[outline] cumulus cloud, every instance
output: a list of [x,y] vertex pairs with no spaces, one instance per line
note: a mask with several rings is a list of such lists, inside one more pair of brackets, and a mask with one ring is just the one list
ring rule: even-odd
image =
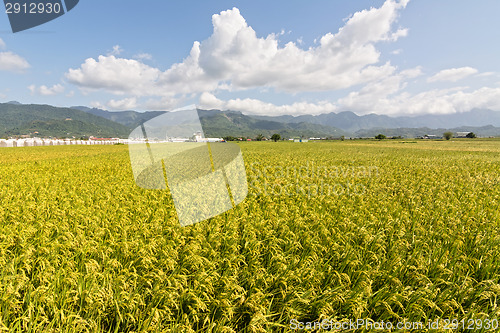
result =
[[470,67],[463,67],[459,68],[454,68],[442,70],[433,76],[428,78],[428,82],[445,81],[455,82],[477,73],[478,71],[477,69]]
[[7,52],[0,52],[0,71],[4,71],[21,72],[29,68],[30,66],[28,62],[25,59],[18,55],[9,51],[5,51]]
[[484,72],[476,75],[479,77],[489,77],[497,75],[497,73],[493,72]]
[[265,115],[290,115],[313,114],[319,114],[333,112],[337,111],[337,106],[329,102],[310,103],[304,102],[297,102],[287,105],[277,105],[256,99],[233,99],[226,101],[220,100],[211,93],[205,92],[200,97],[198,106],[203,109],[216,109],[240,111],[246,114]]
[[368,110],[372,112],[382,111],[382,113],[392,113],[397,111],[392,108],[397,107],[394,103],[396,99],[392,97],[401,92],[407,85],[407,80],[423,75],[421,67],[417,67],[408,69],[396,74],[388,76],[365,85],[363,88],[358,91],[351,92],[345,97],[338,100],[338,103],[344,108],[355,111],[359,113]]
[[123,52],[123,50],[120,45],[115,45],[114,47],[113,45],[112,51],[109,52],[108,55],[118,56],[119,55]]
[[494,88],[484,87],[467,93],[465,87],[457,87],[448,89],[427,91],[416,95],[405,101],[408,104],[404,106],[406,113],[415,114],[429,113],[440,114],[446,114],[469,111],[475,108],[479,108],[500,110],[500,88]]
[[136,98],[123,98],[125,99],[117,100],[112,99],[107,102],[108,103],[103,104],[99,102],[95,101],[91,102],[91,106],[95,108],[111,110],[115,111],[119,111],[135,109],[138,105],[137,100]]
[[[225,107],[226,103],[226,102],[217,98],[216,96],[208,92],[203,92],[199,98],[199,102],[198,106],[203,109],[219,109],[223,110],[228,109]],[[250,113],[254,113],[252,109]],[[240,110],[234,110],[237,111],[242,111]]]
[[219,81],[230,81],[235,88],[250,88],[266,86],[289,92],[322,91],[346,88],[369,81],[376,77],[382,76],[393,71],[393,67],[387,64],[377,66],[380,54],[375,47],[376,42],[394,40],[406,34],[406,30],[392,31],[392,25],[397,19],[399,10],[406,6],[407,1],[386,1],[381,8],[374,8],[355,13],[336,34],[328,33],[321,38],[318,46],[304,50],[292,41],[280,48],[276,35],[271,34],[264,38],[257,37],[255,32],[247,23],[236,8],[213,16],[214,32],[210,38],[200,44],[199,65],[208,76]]
[[337,33],[328,33],[321,38],[317,46],[306,49],[301,48],[297,43],[291,42],[279,47],[277,34],[270,34],[265,37],[259,37],[236,7],[212,16],[213,33],[206,41],[194,42],[189,55],[181,62],[173,65],[165,71],[150,67],[137,60],[119,58],[114,54],[86,60],[78,69],[70,69],[65,75],[69,81],[85,89],[105,89],[115,94],[127,94],[135,96],[172,96],[224,89],[249,89],[259,87],[267,87],[286,92],[325,91],[346,88],[375,80],[393,73],[396,69],[388,63],[379,64],[380,54],[375,46],[377,42],[394,41],[407,34],[407,29],[392,29],[401,9],[405,8],[409,0],[388,0],[380,7],[358,12],[351,16]]
[[[399,14],[408,4],[408,0],[386,0],[381,7],[362,10],[345,19],[344,24],[338,31],[324,34],[313,46],[306,48],[302,40],[280,45],[279,36],[285,32],[259,37],[236,7],[212,16],[213,32],[207,40],[194,42],[188,55],[180,62],[163,69],[147,65],[143,61],[151,59],[151,55],[144,53],[135,55],[132,60],[120,57],[121,49],[117,44],[110,54],[87,59],[77,68],[69,69],[65,75],[68,81],[80,87],[84,94],[96,90],[103,90],[122,97],[102,103],[93,102],[93,106],[115,110],[133,109],[139,106],[148,109],[163,110],[174,109],[179,103],[199,95],[199,106],[208,110],[212,108],[241,111],[245,113],[274,115],[287,114],[317,114],[347,110],[351,110],[360,114],[375,112],[389,115],[462,112],[475,108],[500,109],[500,88],[484,88],[473,90],[466,87],[458,87],[413,93],[407,91],[408,85],[415,79],[423,75],[423,69],[419,67],[400,70],[389,62],[382,63],[377,44],[383,42],[393,42],[409,34],[407,29],[395,27]],[[222,89],[234,92],[251,89],[291,93],[334,91],[344,89],[354,89],[335,101],[301,102],[279,105],[252,98],[230,98],[224,101],[216,96]],[[429,78],[428,82],[446,81],[455,82],[478,73],[477,69],[470,67],[444,69]],[[397,49],[391,54],[400,54],[402,49]]]
[[99,56],[97,61],[91,58],[87,59],[78,69],[71,69],[66,73],[66,77],[70,82],[87,89],[104,89],[115,94],[127,94],[140,96],[155,95],[162,93],[158,90],[156,82],[159,78],[161,70],[148,66],[137,60],[118,58],[112,56]]
[[[339,108],[351,110],[359,114],[374,113],[390,115],[444,114],[463,112],[478,108],[500,109],[500,88],[491,88],[485,87],[474,90],[464,86],[429,90],[413,94],[405,91],[409,79],[423,75],[421,67],[402,71],[398,74],[367,84],[358,91],[348,93],[344,98],[340,98],[336,103]],[[469,71],[471,76],[475,71]]]
[[32,95],[37,94],[44,96],[51,96],[63,93],[66,89],[60,84],[56,84],[51,87],[48,87],[44,85],[42,85],[38,87],[34,85],[30,85],[28,88],[31,92]]
[[467,87],[453,87],[453,88],[429,90],[415,94],[411,94],[404,92],[383,98],[373,100],[370,107],[363,103],[362,99],[357,101],[353,100],[347,100],[353,103],[345,104],[346,100],[342,99],[338,101],[339,106],[344,109],[349,105],[349,109],[359,114],[364,114],[372,112],[380,114],[393,115],[445,114],[449,114],[469,111],[476,108],[500,110],[500,88],[491,88],[485,87],[467,92]]
[[143,61],[144,60],[152,60],[152,58],[153,58],[151,54],[145,53],[139,53],[134,56],[135,59]]
[[137,107],[137,102],[136,98],[124,98],[126,99],[118,100],[110,100],[107,105],[109,109],[116,110],[129,110],[133,109]]
[[6,45],[4,41],[0,38],[0,49],[5,49],[6,47]]
[[[465,87],[458,87],[432,90],[419,93],[413,95],[406,92],[401,92],[399,88],[401,83],[396,76],[385,81],[380,82],[368,89],[358,92],[356,96],[351,94],[334,102],[307,103],[303,102],[284,105],[277,105],[254,99],[233,99],[225,101],[219,99],[211,93],[204,93],[200,96],[199,107],[206,109],[218,109],[240,111],[246,114],[263,115],[291,115],[318,114],[348,110],[361,114],[375,113],[389,115],[448,114],[469,111],[476,108],[500,110],[500,88],[491,88],[485,87],[467,92]],[[389,89],[389,93],[380,93],[385,89]],[[373,97],[378,93],[379,97]],[[373,95],[366,97],[369,93]]]

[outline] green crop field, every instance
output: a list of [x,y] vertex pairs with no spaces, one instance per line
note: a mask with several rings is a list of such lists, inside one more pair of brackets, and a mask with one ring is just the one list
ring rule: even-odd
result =
[[[474,331],[487,331],[487,325],[494,325],[500,313],[500,140],[475,140],[446,141],[353,141],[294,143],[255,142],[241,143],[249,187],[248,198],[236,208],[209,220],[184,228],[179,225],[169,192],[141,189],[134,184],[127,146],[75,146],[0,148],[0,332],[253,332],[290,331],[301,323],[316,323],[326,319],[338,322],[361,319],[377,322],[427,322],[442,319],[439,331],[445,332],[446,319],[474,325]],[[350,332],[368,330],[359,327]]]

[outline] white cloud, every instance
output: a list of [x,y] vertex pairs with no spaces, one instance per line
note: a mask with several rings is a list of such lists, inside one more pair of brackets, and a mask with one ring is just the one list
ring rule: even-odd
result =
[[[319,114],[349,110],[361,114],[373,113],[391,115],[447,114],[465,112],[476,108],[500,110],[500,88],[491,88],[485,87],[468,92],[466,87],[457,87],[453,88],[427,91],[412,95],[406,92],[395,94],[388,93],[385,97],[373,98],[376,93],[386,88],[393,92],[398,91],[398,77],[393,77],[386,82],[381,83],[377,86],[371,87],[372,91],[358,92],[357,98],[352,98],[351,94],[334,102],[325,102],[313,103],[299,102],[287,105],[277,105],[254,99],[233,99],[226,101],[221,100],[209,93],[204,93],[200,96],[199,107],[205,109],[216,109],[240,111],[246,114],[267,115],[288,115]],[[372,93],[372,98],[364,98],[366,95]]]
[[427,80],[429,82],[444,81],[448,81],[455,82],[477,73],[478,71],[477,69],[470,67],[463,67],[459,68],[454,68],[442,70]]
[[28,88],[31,92],[32,95],[37,94],[44,96],[51,96],[63,93],[66,89],[60,84],[56,84],[51,87],[48,87],[44,85],[39,86],[41,87],[35,87],[37,86],[33,85],[28,86]]
[[370,112],[391,113],[396,112],[393,110],[395,101],[393,96],[401,92],[407,85],[409,79],[412,79],[422,75],[422,67],[416,67],[405,70],[393,75],[387,76],[379,80],[371,82],[359,90],[351,92],[346,96],[338,100],[338,103],[342,108],[360,113]]
[[153,58],[151,54],[147,53],[139,53],[134,56],[134,58],[141,61],[146,60],[152,60]]
[[98,101],[92,101],[90,105],[97,108],[114,111],[132,110],[136,109],[140,107],[146,110],[155,111],[170,111],[176,108],[181,100],[173,98],[164,97],[160,98],[150,98],[143,102],[140,102],[138,98],[134,97],[126,98],[119,100],[112,99],[108,101],[103,103]]
[[[199,99],[199,104],[198,106],[203,109],[214,109],[227,110],[225,106],[226,104],[227,103],[219,99],[214,95],[208,92],[203,92],[205,93],[202,93]],[[237,111],[242,111],[240,110],[234,110]]]
[[136,98],[124,98],[126,99],[118,100],[110,100],[107,104],[108,108],[114,110],[129,110],[133,109],[137,107],[137,102]]
[[417,66],[417,67],[401,71],[400,74],[402,77],[409,78],[415,78],[419,76],[423,75],[422,68],[421,66]]
[[119,111],[135,109],[138,106],[136,98],[127,98],[120,100],[116,100],[112,99],[106,103],[104,104],[101,103],[96,101],[91,102],[90,105],[95,108],[103,109],[108,110]]
[[28,62],[23,58],[18,55],[13,53],[9,51],[5,52],[0,52],[0,71],[4,71],[21,72],[29,68],[30,66]]
[[267,103],[256,99],[233,99],[226,101],[221,100],[215,97],[213,94],[205,92],[200,97],[198,108],[207,109],[220,109],[225,110],[240,111],[247,114],[264,115],[290,115],[313,114],[319,114],[333,112],[337,111],[337,106],[328,102],[311,103],[303,102],[297,102],[287,105],[275,105],[271,103]]
[[121,54],[123,51],[123,49],[119,46],[121,45],[115,45],[114,47],[113,45],[112,51],[108,52],[108,56],[113,55],[113,56],[117,56]]
[[[138,107],[156,110],[174,109],[178,104],[199,94],[199,106],[208,109],[212,108],[241,111],[245,113],[274,115],[287,114],[316,114],[349,110],[362,114],[372,112],[389,115],[462,112],[475,108],[500,109],[500,88],[482,88],[473,90],[467,87],[458,87],[425,91],[418,93],[410,93],[405,90],[414,79],[424,75],[421,67],[400,70],[389,62],[381,63],[377,44],[381,42],[392,42],[408,34],[408,30],[394,27],[400,12],[408,4],[408,0],[386,0],[382,6],[357,12],[345,20],[344,26],[334,33],[328,33],[318,39],[314,46],[304,49],[300,40],[280,46],[278,37],[285,32],[259,37],[236,8],[212,16],[213,33],[207,40],[194,42],[190,52],[182,62],[174,64],[165,70],[144,64],[142,60],[151,60],[151,55],[144,53],[135,55],[133,60],[117,57],[122,52],[120,46],[115,46],[112,54],[87,59],[79,68],[69,69],[66,75],[68,81],[79,86],[84,94],[99,89],[122,96],[119,100],[110,100],[102,104],[94,101],[93,106],[116,110],[134,109]],[[354,87],[357,91],[352,91],[336,101],[308,102],[298,102],[282,105],[277,105],[257,99],[230,98],[224,101],[216,97],[218,91],[225,90],[233,92],[250,89],[269,92],[278,91],[290,93],[340,90]],[[473,75],[485,76],[472,67],[462,67],[443,70],[426,80],[430,82],[444,81],[455,82]],[[402,52],[399,48],[391,53],[398,54]]]
[[143,96],[160,94],[156,86],[161,72],[157,69],[144,64],[136,60],[130,59],[117,58],[114,56],[99,56],[97,61],[91,58],[87,59],[83,65],[78,69],[71,69],[66,73],[66,77],[70,82],[87,89],[105,89],[115,94],[143,95]]
[[412,96],[405,94],[398,95],[391,103],[392,107],[388,113],[409,115],[426,114],[449,114],[469,111],[475,108],[495,109],[500,110],[500,88],[491,88],[485,87],[468,92],[466,87],[456,87],[454,88],[425,91]]
[[477,77],[489,77],[497,75],[497,73],[493,72],[482,72],[484,73],[477,74]]
[[393,94],[385,94],[365,96],[362,91],[358,92],[356,98],[352,98],[355,93],[351,93],[346,97],[338,100],[336,104],[343,110],[351,110],[359,114],[374,113],[390,115],[407,115],[430,114],[449,114],[469,111],[475,108],[482,108],[487,109],[500,110],[500,88],[495,88],[483,87],[472,91],[467,87],[453,87],[453,88],[429,90],[414,94],[399,91]]
[[100,102],[96,101],[91,101],[90,104],[91,107],[94,108],[102,109],[106,109],[106,106]]
[[299,48],[298,43],[290,42],[282,47],[278,45],[278,34],[270,34],[265,37],[258,37],[252,27],[249,26],[236,7],[212,16],[213,33],[206,41],[194,43],[190,53],[183,62],[175,64],[165,71],[148,66],[137,60],[118,58],[113,55],[99,56],[97,60],[87,59],[78,69],[70,69],[66,74],[68,80],[84,89],[105,89],[114,94],[127,94],[133,96],[153,96],[170,97],[208,91],[213,92],[218,89],[250,89],[258,87],[270,87],[285,92],[326,91],[346,88],[373,81],[394,73],[395,69],[390,63],[379,64],[380,52],[375,48],[376,43],[384,41],[394,41],[408,33],[406,29],[393,30],[393,26],[398,17],[399,11],[407,6],[408,0],[388,0],[379,8],[373,8],[355,13],[336,34],[329,33],[323,36],[316,47],[305,49]]
[[279,48],[276,36],[272,34],[264,38],[257,37],[255,31],[249,26],[236,8],[213,16],[214,32],[210,38],[200,44],[199,65],[208,76],[219,81],[230,81],[235,88],[252,88],[266,86],[289,92],[316,91],[323,91],[346,88],[369,81],[392,72],[393,68],[388,64],[377,66],[380,54],[374,46],[377,42],[397,39],[405,34],[405,30],[392,31],[391,27],[397,18],[399,10],[405,6],[406,2],[386,1],[382,7],[355,13],[336,34],[328,33],[321,38],[318,46],[305,50],[298,47],[296,43],[290,42]]
[[0,38],[0,49],[5,49],[6,47],[6,45],[4,41]]
[[51,87],[50,88],[44,85],[40,86],[39,90],[41,95],[45,95],[46,96],[50,95],[54,95],[58,94],[63,93],[65,89],[62,85],[58,84],[56,84]]

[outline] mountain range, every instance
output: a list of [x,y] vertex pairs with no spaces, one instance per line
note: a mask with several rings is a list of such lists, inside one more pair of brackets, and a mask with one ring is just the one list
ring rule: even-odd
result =
[[[467,112],[443,115],[429,115],[392,117],[384,115],[371,114],[359,116],[349,111],[316,115],[290,116],[264,116],[246,115],[238,111],[198,110],[206,137],[223,137],[227,136],[244,137],[254,137],[260,133],[267,137],[278,132],[283,138],[301,137],[372,137],[380,133],[389,136],[418,137],[428,134],[441,135],[444,131],[461,132],[473,132],[480,136],[500,136],[500,111],[477,109]],[[93,136],[126,138],[134,128],[145,122],[160,115],[166,111],[155,111],[139,112],[131,110],[114,112],[82,106],[63,108],[48,105],[22,104],[16,102],[0,103],[0,137],[23,135],[30,135],[60,137],[72,137]]]
[[271,117],[267,116],[254,116],[254,118],[265,120],[271,119],[275,121],[286,123],[297,123],[304,122],[336,127],[350,133],[357,133],[357,131],[377,128],[384,129],[407,128],[419,128],[426,127],[431,129],[446,128],[454,128],[466,126],[479,127],[491,125],[491,126],[500,127],[500,112],[490,110],[474,109],[468,112],[440,115],[422,115],[411,117],[407,116],[393,117],[383,115],[371,114],[359,116],[352,112],[348,111],[337,113],[331,113],[318,115],[286,116]]
[[85,112],[70,108],[61,108],[48,105],[36,105],[34,104],[26,105],[15,102],[0,103],[0,137],[27,135],[43,137],[86,137],[90,136],[127,137],[131,130],[126,126],[116,122]]

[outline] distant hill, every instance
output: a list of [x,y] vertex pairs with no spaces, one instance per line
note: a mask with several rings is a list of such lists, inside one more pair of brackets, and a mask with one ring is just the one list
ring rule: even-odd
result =
[[[311,137],[339,137],[343,135],[347,137],[373,137],[380,133],[390,136],[417,137],[431,134],[440,136],[445,131],[459,132],[472,131],[480,136],[500,136],[500,112],[489,110],[475,109],[468,112],[443,115],[423,115],[412,117],[407,116],[393,117],[384,115],[372,114],[359,116],[350,111],[324,114],[315,116],[311,115],[293,116],[289,115],[279,116],[267,116],[245,115],[238,111],[204,110],[199,110],[200,117],[206,136],[212,137],[233,136],[242,136],[251,137],[261,134],[268,136],[277,133],[286,138],[290,138],[298,136]],[[111,112],[103,110],[84,107],[74,107],[81,110],[115,121],[132,129],[144,122],[163,113],[162,111],[150,111],[146,112],[128,111]]]
[[123,125],[128,127],[132,129],[135,128],[144,122],[162,114],[166,111],[148,111],[144,112],[130,111],[119,111],[113,112],[100,109],[96,108],[90,108],[83,106],[73,106],[72,109],[75,109],[104,118]]
[[61,108],[48,105],[36,105],[34,104],[26,105],[18,103],[0,103],[0,136],[28,135],[62,137],[102,136],[107,137],[127,137],[130,132],[129,128],[125,126],[101,117],[78,110],[69,108]]
[[[359,116],[349,111],[316,115],[290,116],[266,116],[246,115],[237,111],[199,110],[198,111],[206,137],[222,137],[226,136],[245,137],[254,137],[261,134],[268,137],[277,132],[284,138],[303,137],[373,137],[379,133],[389,136],[417,137],[427,135],[442,135],[444,131],[461,132],[471,131],[480,136],[500,136],[500,112],[496,111],[476,109],[468,112],[444,115],[430,115],[394,117],[374,114]],[[0,137],[28,134],[43,136],[63,137],[82,136],[128,137],[131,131],[142,123],[161,115],[166,111],[149,111],[145,112],[129,111],[118,111],[114,112],[82,106],[76,106],[69,108],[62,108],[45,105],[25,105],[14,101],[0,105]]]
[[348,111],[337,113],[331,113],[314,116],[310,115],[296,116],[279,116],[275,117],[267,116],[252,116],[253,118],[288,123],[297,123],[304,122],[328,126],[332,126],[348,132],[354,133],[360,130],[365,130],[375,128],[395,129],[398,128],[416,128],[427,127],[431,129],[446,128],[454,128],[464,126],[482,127],[490,125],[500,127],[500,112],[489,110],[475,109],[468,112],[442,115],[423,115],[412,117],[407,116],[393,117],[383,115],[371,114],[359,116],[352,112]]
[[[286,123],[270,120],[261,120],[250,116],[244,115],[240,112],[213,110],[198,110],[202,126],[206,137],[216,137],[233,136],[254,137],[259,134],[267,136],[277,133],[284,137],[306,136],[339,137],[347,134],[346,132],[330,126],[326,126],[304,122],[294,123]],[[90,108],[82,106],[74,106],[73,108],[114,121],[128,127],[132,130],[142,123],[151,119],[164,113],[164,111],[148,111],[144,112],[130,111],[118,111],[112,112],[94,108]]]
[[216,110],[198,110],[202,126],[207,137],[240,136],[249,137],[253,137],[259,134],[266,136],[270,136],[275,133],[279,133],[283,137],[289,137],[302,136],[309,137],[313,136],[330,137],[339,137],[348,133],[333,127],[303,122],[297,123],[285,123],[276,121],[256,119],[252,117],[244,115],[240,112],[223,112]]

